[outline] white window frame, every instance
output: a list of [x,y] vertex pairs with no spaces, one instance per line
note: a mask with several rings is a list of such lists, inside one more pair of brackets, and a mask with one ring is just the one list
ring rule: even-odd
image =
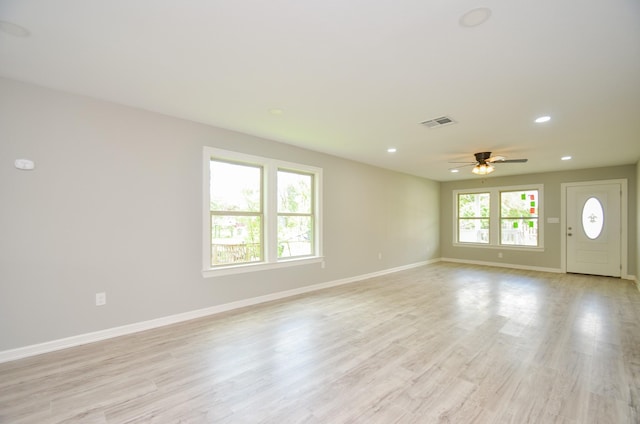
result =
[[[304,265],[323,261],[322,240],[322,168],[295,163],[204,146],[203,151],[203,227],[202,272],[204,277],[211,277],[266,270],[277,268]],[[262,240],[264,252],[264,258],[263,262],[237,264],[211,267],[211,230],[210,207],[210,162],[212,158],[234,162],[258,165],[263,167],[263,197],[264,231]],[[313,255],[278,259],[277,251],[277,173],[279,169],[293,171],[313,175],[313,207],[314,219],[313,232]]]
[[[485,187],[470,189],[465,189],[453,190],[453,211],[454,215],[453,224],[453,245],[457,247],[465,247],[508,250],[539,251],[544,251],[544,184],[535,184],[533,185],[490,187]],[[521,245],[501,244],[500,234],[501,216],[500,192],[522,191],[538,190],[538,246],[527,246]],[[489,193],[490,197],[489,230],[489,243],[481,243],[459,242],[458,239],[459,221],[458,194],[474,194],[476,193]]]

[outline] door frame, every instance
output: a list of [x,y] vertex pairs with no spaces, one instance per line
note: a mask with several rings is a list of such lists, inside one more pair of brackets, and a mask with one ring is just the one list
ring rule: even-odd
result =
[[633,279],[628,274],[628,266],[627,262],[628,256],[628,206],[627,179],[613,179],[611,180],[602,180],[561,183],[561,225],[560,229],[561,243],[561,273],[567,273],[567,250],[566,236],[567,232],[566,225],[567,201],[566,197],[567,187],[572,186],[589,186],[607,184],[620,184],[621,190],[621,213],[620,220],[621,234],[620,241],[621,267],[621,279]]

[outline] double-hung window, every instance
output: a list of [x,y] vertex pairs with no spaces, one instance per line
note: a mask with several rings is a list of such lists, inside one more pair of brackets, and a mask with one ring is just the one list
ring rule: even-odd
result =
[[489,227],[490,221],[490,193],[482,192],[478,193],[457,193],[458,224],[458,242],[465,243],[477,243],[488,244],[490,241]]
[[455,244],[482,247],[543,248],[542,220],[542,185],[520,187],[501,187],[454,191],[454,210],[456,214],[454,233]]
[[314,175],[293,170],[278,169],[277,178],[278,201],[277,205],[278,227],[278,258],[288,258],[313,255],[314,251],[314,181]]
[[263,191],[263,167],[259,165],[231,162],[220,159],[212,158],[210,162],[210,218],[211,240],[211,267],[258,262],[263,261],[264,253],[263,236],[264,232]]
[[538,218],[539,210],[539,190],[534,189],[530,190],[500,191],[500,242],[502,245],[525,246],[530,246],[537,247],[539,243]]
[[319,168],[261,157],[205,147],[204,152],[204,200],[203,275],[208,276],[220,275],[321,261],[320,194],[322,172]]

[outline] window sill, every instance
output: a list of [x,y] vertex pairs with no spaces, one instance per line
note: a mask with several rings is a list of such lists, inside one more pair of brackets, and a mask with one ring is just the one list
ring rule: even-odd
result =
[[527,251],[544,252],[544,246],[524,246],[502,245],[495,245],[475,243],[453,243],[453,247],[464,247],[490,249],[502,250],[523,251]]
[[208,278],[252,272],[263,271],[311,264],[324,262],[324,257],[320,256],[299,258],[277,261],[279,262],[267,263],[263,262],[251,264],[234,265],[216,268],[203,269],[202,274],[204,278]]

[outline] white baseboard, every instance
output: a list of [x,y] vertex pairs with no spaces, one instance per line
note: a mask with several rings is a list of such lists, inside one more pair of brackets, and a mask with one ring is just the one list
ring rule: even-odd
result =
[[[469,260],[452,258],[441,258],[440,260],[444,262],[449,262],[476,265],[490,266],[514,269],[528,270],[545,272],[556,273],[565,273],[565,270],[558,268],[550,268],[530,266],[511,264],[490,262]],[[640,292],[640,281],[633,275],[624,274],[619,278],[633,281]]]
[[55,351],[134,333],[212,315],[232,310],[324,289],[337,286],[356,282],[437,262],[440,259],[434,259],[353,277],[312,285],[252,298],[168,316],[93,332],[4,351],[0,351],[0,363],[6,362]]
[[465,264],[489,266],[505,268],[536,271],[555,273],[564,273],[560,268],[551,268],[531,266],[514,264],[506,263],[500,263],[484,261],[468,260],[464,259],[448,258],[441,258],[441,261],[446,262],[461,263]]

